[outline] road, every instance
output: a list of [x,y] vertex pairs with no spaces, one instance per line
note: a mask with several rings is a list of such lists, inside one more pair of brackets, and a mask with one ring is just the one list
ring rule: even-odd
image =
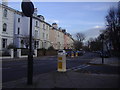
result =
[[[15,80],[25,77],[27,77],[27,59],[23,60],[22,59],[17,61],[10,60],[6,61],[4,61],[2,63],[2,82],[6,82]],[[33,75],[42,74],[42,73],[46,73],[54,71],[57,71],[57,56],[46,56],[44,57],[34,58],[33,71]],[[82,56],[76,57],[67,57],[67,62],[65,63],[67,63],[66,67],[67,65],[67,70],[69,70],[78,67],[76,68],[81,67],[87,66],[86,65],[86,63],[90,62],[93,58],[97,57],[97,55],[93,53],[86,53]]]

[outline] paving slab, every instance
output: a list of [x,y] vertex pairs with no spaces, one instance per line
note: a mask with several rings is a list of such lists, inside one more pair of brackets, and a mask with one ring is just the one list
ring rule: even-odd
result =
[[56,71],[57,72],[53,72],[39,75],[35,77],[34,76],[33,85],[27,85],[26,82],[26,78],[19,80],[6,83],[3,83],[3,88],[118,88],[119,86],[119,75],[115,75],[101,74],[94,74],[82,73],[71,71],[69,71],[65,73],[61,73]]

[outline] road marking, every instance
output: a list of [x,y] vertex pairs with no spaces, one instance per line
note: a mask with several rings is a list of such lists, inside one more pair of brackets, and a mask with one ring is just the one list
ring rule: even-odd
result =
[[80,66],[73,67],[69,69],[67,69],[67,71],[74,70],[74,71],[82,69],[90,66],[91,65],[78,65]]
[[86,66],[79,68],[73,70],[75,71],[85,68],[90,66],[91,65],[86,65]]

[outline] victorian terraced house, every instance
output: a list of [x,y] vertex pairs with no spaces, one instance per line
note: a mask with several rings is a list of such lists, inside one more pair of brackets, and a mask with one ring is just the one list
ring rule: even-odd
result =
[[[16,46],[18,48],[28,48],[29,44],[28,42],[29,32],[29,25],[30,19],[27,17],[23,15],[23,13],[12,8],[8,7],[7,2],[2,2],[4,3],[0,4],[0,11],[1,15],[0,16],[0,45],[1,43],[0,48],[1,51],[7,48],[8,45],[12,44]],[[37,12],[37,8],[35,8],[35,13],[34,11],[32,23],[33,24],[32,29],[33,41],[32,39],[33,49],[38,49],[43,48],[47,49],[51,46],[52,46],[56,49],[72,49],[73,47],[73,43],[74,41],[70,34],[66,33],[66,31],[58,27],[56,23],[53,23],[51,26],[49,23],[45,22],[45,18],[41,15],[38,15]]]
[[10,43],[13,43],[14,35],[14,15],[15,11],[12,9],[8,7],[7,8],[7,3],[5,2],[4,4],[6,5],[1,5],[0,3],[0,51],[5,49]]

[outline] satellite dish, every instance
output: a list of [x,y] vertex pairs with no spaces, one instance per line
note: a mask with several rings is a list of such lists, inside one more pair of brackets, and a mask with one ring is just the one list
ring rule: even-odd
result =
[[21,6],[23,14],[28,17],[32,17],[32,15],[34,12],[34,7],[33,3],[29,0],[23,0]]

